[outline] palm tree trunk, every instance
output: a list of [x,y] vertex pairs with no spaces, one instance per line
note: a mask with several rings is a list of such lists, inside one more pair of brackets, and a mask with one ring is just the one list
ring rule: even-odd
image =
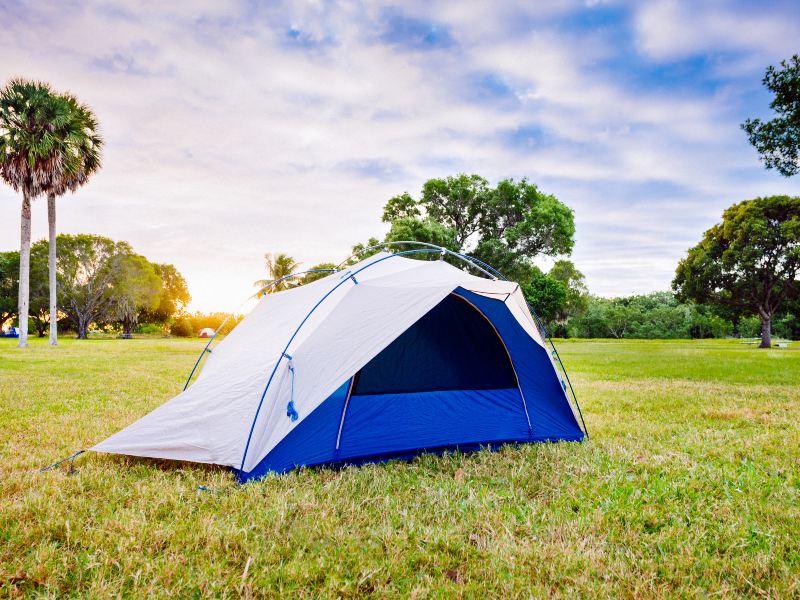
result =
[[56,252],[56,200],[55,193],[48,193],[48,216],[49,238],[49,254],[48,258],[49,278],[49,311],[50,315],[49,342],[50,346],[57,346],[57,299],[56,264],[57,257]]
[[28,347],[27,338],[28,334],[29,293],[31,226],[31,200],[27,191],[23,189],[23,198],[21,210],[21,234],[20,257],[20,266],[18,300],[19,328],[20,332],[19,336],[18,347],[23,348]]

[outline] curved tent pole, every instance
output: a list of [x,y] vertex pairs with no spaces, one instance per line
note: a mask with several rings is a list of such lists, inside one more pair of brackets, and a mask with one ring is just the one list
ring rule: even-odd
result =
[[[188,377],[182,391],[186,390],[203,357],[208,353],[211,353],[210,346],[222,328],[232,316],[230,313],[215,330],[213,334],[201,352]],[[258,290],[254,296],[258,296],[267,289],[285,280],[293,277],[310,273],[327,272],[336,272],[340,269],[313,269],[310,270],[293,273],[270,282]]]
[[353,254],[336,267],[340,270],[347,262],[365,252],[372,250],[394,245],[404,245],[413,244],[436,249],[440,253],[449,255],[460,258],[492,279],[496,279],[495,275],[481,267],[490,267],[484,263],[468,255],[459,253],[437,245],[424,242],[420,242],[408,240],[399,240],[397,241],[385,242],[366,247],[357,253]]

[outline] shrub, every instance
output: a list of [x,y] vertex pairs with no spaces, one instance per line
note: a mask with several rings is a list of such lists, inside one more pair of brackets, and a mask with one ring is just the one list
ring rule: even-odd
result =
[[188,318],[182,318],[178,320],[171,326],[170,331],[171,334],[178,337],[191,337],[195,335],[195,332],[191,322]]

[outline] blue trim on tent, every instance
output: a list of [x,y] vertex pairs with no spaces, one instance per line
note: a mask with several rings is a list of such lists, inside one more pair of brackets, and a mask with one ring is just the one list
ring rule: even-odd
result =
[[555,441],[580,441],[585,437],[570,407],[547,349],[538,344],[518,323],[502,299],[489,298],[458,288],[355,374],[352,395],[350,378],[296,427],[250,472],[238,471],[242,482],[272,473],[282,473],[299,466],[356,464],[411,457],[423,453],[458,449],[464,451],[511,443]]

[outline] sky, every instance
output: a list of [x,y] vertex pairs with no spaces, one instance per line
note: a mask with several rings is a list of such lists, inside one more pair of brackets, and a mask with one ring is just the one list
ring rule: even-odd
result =
[[[677,263],[731,203],[758,196],[800,193],[800,178],[786,179],[764,168],[738,125],[747,117],[770,117],[770,96],[760,83],[765,68],[800,51],[800,2],[647,1],[447,2],[409,0],[405,2],[85,2],[0,0],[0,84],[15,75],[48,81],[57,90],[69,90],[97,112],[105,142],[102,170],[82,189],[58,200],[58,230],[63,233],[95,233],[126,241],[152,261],[172,263],[187,277],[195,311],[237,310],[265,275],[264,252],[287,252],[309,268],[317,262],[344,260],[353,244],[387,231],[379,216],[387,199],[406,190],[416,196],[427,178],[476,172],[494,183],[506,177],[526,178],[574,209],[576,226],[574,261],[594,294],[614,296],[668,289]],[[19,195],[0,184],[0,251],[19,248]],[[33,239],[47,236],[46,201],[34,203]]]

